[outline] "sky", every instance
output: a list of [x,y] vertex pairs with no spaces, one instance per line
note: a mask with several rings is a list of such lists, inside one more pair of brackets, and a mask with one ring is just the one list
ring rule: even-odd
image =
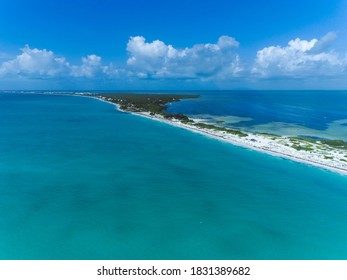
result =
[[278,89],[347,89],[347,1],[335,0],[293,0],[289,1],[271,0],[258,1],[254,0],[175,0],[50,0],[0,0],[0,89],[84,90],[145,90]]

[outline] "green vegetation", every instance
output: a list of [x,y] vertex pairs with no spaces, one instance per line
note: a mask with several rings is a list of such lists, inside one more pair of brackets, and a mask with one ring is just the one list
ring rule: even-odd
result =
[[176,119],[181,121],[182,122],[188,123],[189,122],[194,122],[191,120],[186,116],[182,114],[171,114],[165,113],[164,116],[164,118],[169,119]]
[[317,140],[309,138],[297,137],[289,137],[290,141],[294,144],[293,147],[299,150],[301,149],[302,151],[302,148],[296,146],[300,146],[300,143],[306,142],[311,144],[311,147],[307,146],[306,146],[309,150],[312,146],[312,144],[320,145],[319,146],[319,148],[323,150],[327,148],[342,149],[347,150],[347,144],[345,141],[341,140]]
[[347,150],[347,143],[342,140],[321,140],[319,141],[323,144],[325,144],[331,147],[336,148],[343,149]]
[[310,140],[313,140],[308,138],[310,141],[306,141],[306,138],[290,137],[289,138],[289,139],[292,144],[292,146],[291,147],[299,151],[313,151],[313,143],[315,143]]
[[292,142],[297,141],[303,141],[311,143],[316,143],[319,141],[311,138],[297,137],[289,137]]
[[256,133],[256,134],[264,136],[277,137],[279,137],[279,135],[274,134],[270,133],[262,132],[260,133]]
[[[174,102],[178,102],[183,99],[190,98],[198,98],[200,95],[176,94],[138,94],[119,93],[115,94],[102,94],[97,96],[104,100],[118,104],[122,110],[133,112],[148,112],[151,116],[160,115],[167,119],[176,119],[183,123],[193,125],[199,128],[215,130],[216,131],[222,131],[242,137],[248,136],[249,135],[239,130],[203,123],[196,123],[183,114],[177,114],[167,113],[168,103]],[[329,148],[340,149],[347,150],[347,143],[342,140],[318,140],[307,137],[288,137],[291,143],[293,148],[299,151],[314,151],[313,143],[318,149],[329,151]],[[276,140],[282,136],[270,133],[256,133],[259,135],[267,136],[271,138],[271,140]],[[222,124],[224,121],[219,120],[215,124]],[[331,158],[326,156],[327,160]]]
[[331,156],[324,156],[325,159],[333,159],[333,157]]
[[296,139],[289,137],[290,142],[293,143],[298,143],[300,142]]
[[242,132],[242,131],[231,129],[226,128],[217,126],[211,124],[199,123],[195,123],[194,126],[205,129],[209,129],[219,131],[224,131],[224,132],[240,136],[241,137],[245,137],[249,135]]
[[347,150],[347,144],[345,141],[341,140],[317,140],[309,138],[290,137],[290,139],[292,142],[299,141],[303,141],[312,143],[317,144],[321,143],[333,148],[336,148],[343,149]]
[[105,94],[99,95],[99,97],[110,102],[120,105],[120,109],[131,112],[149,112],[151,116],[158,114],[162,116],[167,119],[176,119],[186,124],[190,124],[200,128],[212,129],[213,130],[222,131],[242,137],[246,137],[248,135],[238,130],[235,130],[204,123],[196,123],[183,114],[175,114],[164,112],[168,108],[167,104],[173,102],[177,102],[182,99],[189,98],[196,98],[200,96],[196,95],[188,95],[166,94],[127,94]]
[[313,151],[314,149],[313,150],[312,145],[302,145],[304,146],[297,144],[293,144],[291,147],[299,151]]
[[128,94],[124,93],[122,94],[103,94],[99,95],[99,97],[113,103],[120,105],[120,109],[132,112],[148,112],[153,115],[158,114],[165,116],[163,117],[168,116],[168,118],[184,118],[185,116],[181,114],[169,114],[164,111],[168,108],[167,103],[176,102],[180,101],[181,99],[192,98],[196,98],[200,96],[196,95],[189,95],[167,94]]

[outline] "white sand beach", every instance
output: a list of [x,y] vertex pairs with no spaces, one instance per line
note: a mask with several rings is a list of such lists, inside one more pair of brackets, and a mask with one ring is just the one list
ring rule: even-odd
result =
[[[117,110],[168,124],[197,133],[235,145],[254,150],[268,154],[311,165],[332,171],[340,174],[347,175],[347,150],[339,149],[323,144],[316,143],[309,143],[302,140],[296,140],[293,144],[293,139],[283,136],[278,136],[248,133],[247,131],[247,136],[243,137],[223,131],[198,127],[191,124],[187,124],[175,119],[167,119],[160,115],[152,115],[147,112],[129,112],[120,109],[118,104],[104,99],[103,98],[93,97],[106,102],[115,105]],[[299,150],[293,146],[306,148],[308,144],[310,149],[306,149]],[[200,120],[193,120],[197,122]]]

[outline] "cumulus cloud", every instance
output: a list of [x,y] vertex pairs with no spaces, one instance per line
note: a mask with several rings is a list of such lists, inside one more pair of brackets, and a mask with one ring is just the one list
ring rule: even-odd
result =
[[66,58],[55,55],[52,51],[44,49],[31,48],[27,45],[21,49],[21,54],[17,55],[14,59],[8,60],[0,64],[0,76],[12,76],[34,78],[46,78],[65,77],[92,78],[99,77],[103,75],[113,77],[119,72],[112,64],[106,65],[102,65],[102,58],[94,54],[89,55],[86,57],[82,57],[81,64],[79,65],[73,65],[68,62]]
[[220,37],[219,38],[217,44],[220,49],[227,49],[231,47],[231,48],[235,47],[238,48],[240,44],[239,43],[235,38],[227,36],[222,36]]
[[294,40],[289,41],[288,46],[283,47],[279,46],[270,46],[258,51],[256,57],[254,66],[251,71],[253,73],[263,77],[280,76],[294,77],[321,76],[325,76],[342,74],[345,70],[346,66],[346,60],[340,58],[338,54],[333,51],[325,50],[336,37],[336,33],[328,33],[319,40],[317,39],[313,39],[309,41],[297,38]]
[[134,67],[134,69],[149,72],[154,72],[161,68],[163,64],[165,64],[168,59],[175,56],[177,51],[170,45],[167,45],[161,41],[157,40],[150,43],[146,43],[144,37],[141,36],[131,37],[127,45],[127,50],[131,57],[127,60],[127,64]]
[[94,54],[82,58],[82,64],[78,66],[71,66],[71,75],[75,77],[84,77],[89,78],[94,77],[99,73],[104,73],[106,69],[106,66],[102,66],[101,62],[102,58],[101,57]]
[[40,50],[36,48],[32,49],[27,45],[20,50],[23,52],[14,59],[6,61],[0,66],[0,74],[4,75],[9,74],[34,76],[43,77],[41,76],[51,77],[65,72],[69,69],[69,65],[66,61],[64,57],[59,57],[55,56],[53,52],[45,49]]
[[216,44],[197,44],[190,48],[178,49],[159,40],[148,43],[143,36],[131,37],[128,43],[127,48],[129,55],[127,62],[128,66],[141,77],[160,78],[180,78],[195,79],[197,78],[206,79],[214,77],[225,78],[232,78],[242,71],[239,58],[235,50],[240,45],[234,38],[226,36],[221,36]]
[[38,79],[64,79],[93,80],[121,81],[129,84],[140,82],[146,83],[146,80],[185,80],[189,83],[201,83],[230,86],[238,83],[243,86],[250,82],[265,82],[270,79],[281,78],[279,80],[296,78],[307,79],[320,77],[345,79],[347,72],[347,56],[337,53],[332,47],[337,35],[335,32],[330,32],[319,39],[304,40],[299,38],[289,41],[286,46],[269,46],[257,51],[254,61],[248,64],[242,63],[238,54],[239,43],[235,38],[221,35],[215,43],[198,44],[184,48],[176,48],[159,40],[148,42],[141,36],[130,37],[126,49],[128,56],[125,64],[118,68],[111,63],[104,63],[102,58],[95,54],[82,57],[80,63],[70,63],[65,57],[57,55],[52,50],[31,48],[27,44],[16,57],[0,52],[0,77],[12,79],[23,78],[23,80]]

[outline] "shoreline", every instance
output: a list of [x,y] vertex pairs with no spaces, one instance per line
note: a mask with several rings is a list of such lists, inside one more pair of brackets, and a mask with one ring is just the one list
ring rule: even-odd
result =
[[[86,97],[96,99],[113,105],[118,111],[142,117],[177,127],[221,141],[237,146],[251,150],[286,159],[327,170],[346,176],[347,174],[347,161],[345,162],[324,158],[324,155],[319,153],[314,153],[306,151],[298,151],[292,148],[286,146],[286,144],[279,144],[279,141],[271,140],[271,136],[267,136],[258,134],[254,134],[248,133],[248,137],[243,137],[223,132],[205,128],[201,128],[188,124],[183,123],[178,120],[174,120],[166,119],[159,115],[152,115],[148,112],[132,112],[120,109],[120,105],[114,102],[102,99],[102,98],[94,96],[83,96]],[[289,137],[281,136],[283,137],[277,137],[282,141],[288,141]]]

